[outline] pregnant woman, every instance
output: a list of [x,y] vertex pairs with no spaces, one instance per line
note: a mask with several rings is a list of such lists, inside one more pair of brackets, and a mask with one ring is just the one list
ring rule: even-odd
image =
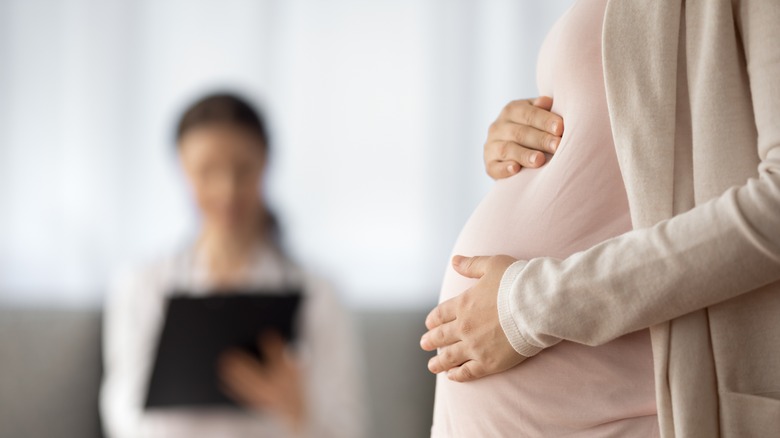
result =
[[[599,436],[666,437],[768,436],[780,430],[780,282],[780,70],[780,47],[770,42],[780,37],[780,5],[751,1],[716,1],[699,4],[670,1],[648,4],[603,0],[578,0],[552,29],[541,50],[538,66],[539,91],[554,98],[551,111],[560,115],[566,127],[553,156],[540,168],[528,168],[497,182],[464,227],[454,249],[455,258],[443,281],[440,304],[429,316],[421,345],[427,350],[440,349],[428,366],[438,374],[433,437]],[[511,156],[534,156],[508,143],[504,159],[486,148],[492,176],[519,170]],[[511,124],[500,118],[491,131],[491,140],[539,121],[520,119]]]
[[[500,180],[477,208],[462,231],[453,251],[457,254],[506,254],[525,260],[546,256],[563,258],[631,229],[628,203],[612,139],[601,65],[601,26],[606,0],[578,1],[553,28],[544,43],[538,63],[538,83],[541,94],[555,97],[552,111],[562,116],[565,123],[565,132],[553,158],[542,168],[523,170],[513,177]],[[648,329],[616,339],[600,347],[590,347],[564,341],[524,365],[468,384],[451,383],[443,373],[438,376],[434,423],[434,436],[562,436],[579,430],[598,435],[649,437],[658,435],[653,385],[652,356]],[[446,300],[472,286],[475,280],[464,277],[449,268],[443,282],[441,299]],[[562,392],[550,388],[568,388]]]

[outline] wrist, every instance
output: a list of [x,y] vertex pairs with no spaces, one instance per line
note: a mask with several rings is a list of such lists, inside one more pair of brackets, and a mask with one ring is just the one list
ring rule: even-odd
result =
[[514,350],[521,355],[527,357],[533,356],[540,352],[543,348],[530,343],[523,334],[516,320],[519,315],[519,310],[515,304],[516,300],[512,297],[516,293],[515,288],[518,278],[528,262],[526,261],[517,261],[508,267],[504,273],[501,280],[498,293],[497,302],[499,322],[506,337]]
[[287,427],[292,434],[292,436],[299,437],[305,436],[304,435],[307,423],[307,412],[304,400],[295,400],[283,414],[284,421]]

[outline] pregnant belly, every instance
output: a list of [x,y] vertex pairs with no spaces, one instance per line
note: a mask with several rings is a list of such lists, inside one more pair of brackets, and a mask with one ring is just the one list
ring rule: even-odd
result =
[[[632,427],[632,434],[637,431],[636,421],[646,421],[648,428],[655,427],[655,409],[651,352],[648,330],[619,338],[600,347],[590,347],[564,341],[506,372],[466,384],[449,382],[444,375],[438,376],[434,436],[553,436],[587,430],[602,433],[619,433],[622,427]],[[514,177],[497,182],[465,225],[452,253],[471,256],[505,254],[524,259],[547,256],[562,258],[629,230],[630,226],[626,196],[617,166],[613,171],[604,168],[571,170],[567,155],[557,155],[544,168],[525,169]],[[441,290],[441,301],[451,298],[474,284],[474,280],[463,278],[448,266]]]

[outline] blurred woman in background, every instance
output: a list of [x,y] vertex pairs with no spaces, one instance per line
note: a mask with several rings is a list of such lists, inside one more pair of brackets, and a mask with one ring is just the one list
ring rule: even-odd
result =
[[[248,103],[233,94],[216,94],[205,97],[184,112],[177,129],[177,151],[203,220],[196,240],[178,253],[143,268],[124,273],[114,282],[106,308],[104,346],[105,374],[101,396],[101,414],[108,437],[275,437],[286,436],[351,437],[361,436],[363,424],[360,382],[353,334],[345,311],[327,285],[302,271],[287,258],[277,243],[277,225],[262,197],[262,184],[268,156],[268,140],[264,122]],[[300,341],[293,352],[278,339],[270,338],[260,346],[267,358],[263,365],[249,355],[236,352],[226,356],[220,365],[220,377],[229,396],[249,409],[243,411],[226,409],[189,409],[143,410],[158,334],[163,323],[166,300],[174,290],[197,294],[233,288],[278,289],[293,285],[303,285],[304,300],[300,312]]]

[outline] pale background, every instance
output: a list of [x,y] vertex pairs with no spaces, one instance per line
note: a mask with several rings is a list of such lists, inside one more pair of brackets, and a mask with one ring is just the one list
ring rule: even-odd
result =
[[102,303],[106,282],[116,265],[147,260],[187,243],[196,228],[197,220],[173,152],[173,125],[184,105],[216,87],[243,91],[262,106],[271,124],[274,150],[268,193],[283,222],[287,246],[296,258],[334,281],[350,306],[362,308],[426,308],[435,302],[442,273],[458,230],[491,184],[482,167],[482,146],[488,126],[508,100],[536,95],[534,60],[546,31],[572,1],[358,0],[174,0],[120,1],[92,0],[0,0],[0,304],[95,307]]
[[487,0],[0,0],[0,436],[100,437],[97,398],[100,381],[100,308],[111,272],[121,265],[154,259],[188,243],[197,228],[197,219],[177,162],[173,142],[173,126],[184,106],[204,93],[224,87],[242,92],[261,105],[271,125],[274,151],[267,193],[284,225],[286,247],[300,261],[332,280],[354,313],[363,355],[372,438],[429,437],[434,378],[424,366],[430,356],[417,347],[425,315],[435,303],[449,252],[462,225],[491,184],[482,166],[482,147],[488,126],[508,100],[536,95],[535,60],[545,33],[572,1]]

